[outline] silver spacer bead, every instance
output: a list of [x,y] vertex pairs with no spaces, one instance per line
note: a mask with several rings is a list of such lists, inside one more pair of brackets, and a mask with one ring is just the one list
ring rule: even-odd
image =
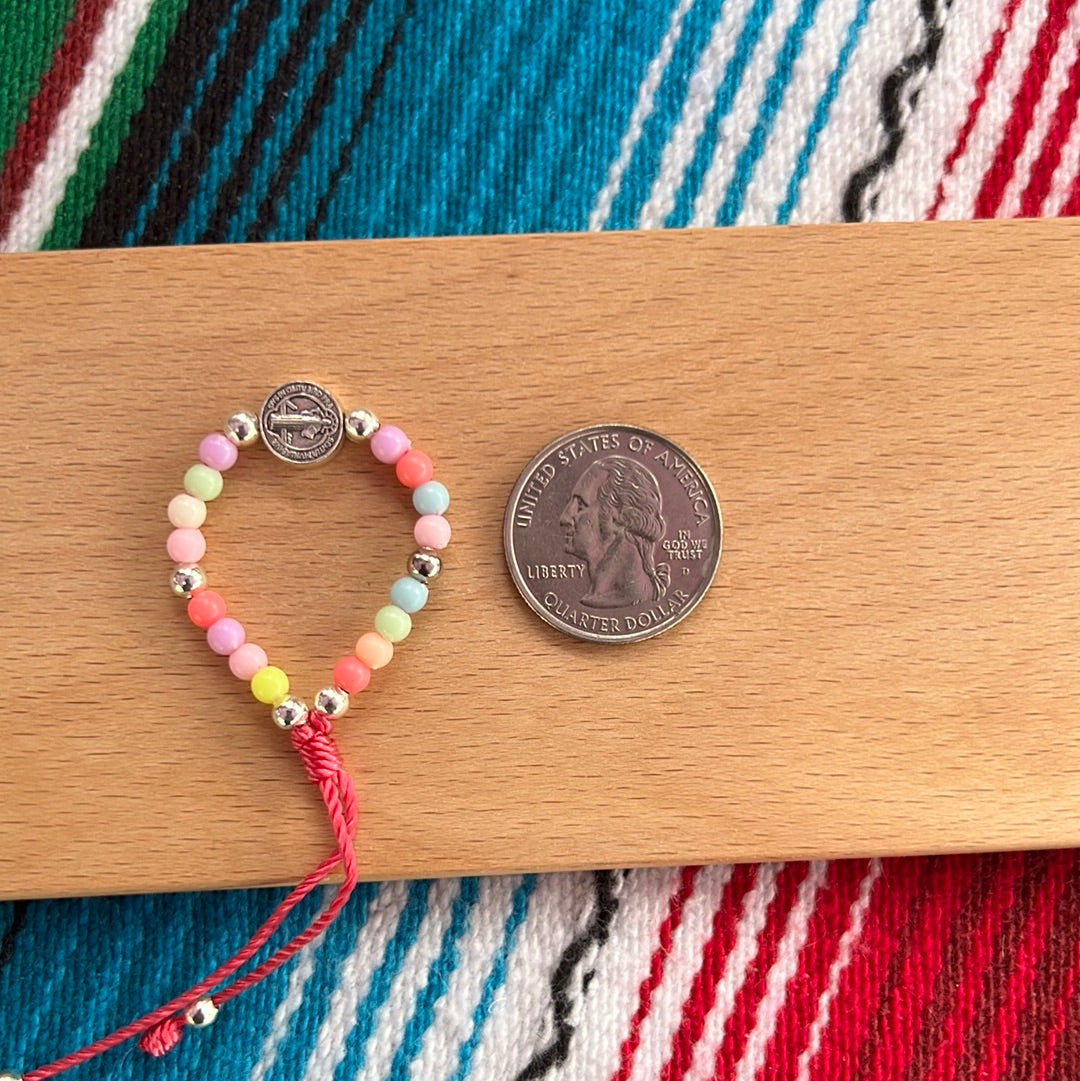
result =
[[199,565],[178,565],[171,576],[171,587],[174,595],[187,599],[194,593],[206,587],[207,581],[205,573]]
[[18,1073],[6,1071],[0,1071],[0,1081],[22,1081],[22,1075]]
[[345,432],[350,441],[361,442],[370,438],[380,428],[380,423],[375,414],[365,409],[354,409],[345,415]]
[[317,694],[315,698],[314,710],[329,717],[336,718],[344,714],[349,709],[350,701],[347,693],[334,686],[328,686],[321,689]]
[[205,1028],[213,1024],[220,1011],[211,998],[207,997],[199,1000],[185,1011],[184,1018],[187,1025],[194,1028]]
[[436,553],[427,549],[421,549],[414,552],[409,558],[407,566],[411,577],[426,584],[438,577],[442,568],[442,560]]
[[294,728],[307,723],[308,715],[308,707],[303,701],[292,697],[288,697],[272,708],[272,718],[277,726],[286,730]]
[[259,440],[259,429],[257,417],[248,411],[237,411],[227,421],[224,429],[226,437],[235,445],[242,448],[250,447]]

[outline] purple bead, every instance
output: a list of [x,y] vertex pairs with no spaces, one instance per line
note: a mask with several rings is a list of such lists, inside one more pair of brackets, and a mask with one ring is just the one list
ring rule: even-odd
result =
[[411,446],[411,441],[400,428],[388,425],[382,425],[370,439],[371,452],[378,461],[388,464],[395,464]]
[[228,470],[236,463],[238,455],[238,448],[221,433],[211,433],[203,438],[199,446],[199,457],[203,464],[220,472]]
[[231,655],[244,644],[246,636],[243,626],[236,620],[229,617],[224,617],[213,623],[209,628],[206,635],[208,644],[215,653],[222,655]]

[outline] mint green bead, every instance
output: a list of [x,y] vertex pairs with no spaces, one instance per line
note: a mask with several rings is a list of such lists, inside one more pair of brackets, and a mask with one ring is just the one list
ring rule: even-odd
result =
[[388,605],[381,608],[376,615],[374,621],[375,629],[379,635],[388,641],[395,644],[405,639],[410,633],[412,626],[412,621],[410,615],[396,605]]
[[442,515],[446,513],[450,503],[449,491],[442,483],[432,480],[419,485],[413,492],[412,501],[417,513],[421,515]]
[[196,463],[187,470],[184,477],[184,488],[191,495],[206,502],[216,499],[221,493],[223,486],[222,474],[217,470],[200,463]]

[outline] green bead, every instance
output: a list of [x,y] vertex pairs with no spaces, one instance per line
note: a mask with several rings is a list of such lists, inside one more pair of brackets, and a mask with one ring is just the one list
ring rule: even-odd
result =
[[377,633],[388,641],[395,644],[406,638],[411,631],[412,621],[409,614],[396,605],[387,605],[380,609],[375,617],[374,623]]
[[196,463],[189,468],[185,474],[184,481],[185,490],[191,495],[206,502],[212,501],[221,493],[223,486],[222,474],[217,470],[200,463]]

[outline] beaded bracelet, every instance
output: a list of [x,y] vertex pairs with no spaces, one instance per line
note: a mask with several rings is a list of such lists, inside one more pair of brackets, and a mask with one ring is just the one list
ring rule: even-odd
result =
[[[349,899],[358,879],[354,843],[357,813],[354,785],[332,737],[332,724],[349,709],[350,698],[367,688],[373,672],[390,662],[395,646],[410,634],[413,618],[428,602],[428,584],[440,575],[442,563],[439,553],[449,543],[448,490],[434,479],[431,458],[414,448],[402,429],[383,424],[366,408],[344,412],[331,394],[315,383],[295,381],[279,387],[268,396],[258,416],[243,410],[230,416],[222,432],[208,434],[199,444],[198,459],[184,474],[183,490],[167,506],[172,529],[165,548],[176,565],[171,576],[172,593],[186,600],[189,620],[204,633],[212,651],[227,657],[231,674],[249,683],[253,698],[270,707],[274,724],[286,731],[327,808],[337,844],[335,851],[296,886],[243,948],[208,977],[167,1004],[82,1049],[25,1074],[0,1072],[0,1081],[44,1081],[138,1035],[140,1049],[160,1057],[177,1044],[187,1028],[205,1028],[215,1020],[221,1005],[270,974],[328,927]],[[291,694],[289,678],[281,668],[270,664],[264,648],[247,640],[244,625],[228,615],[225,599],[207,587],[207,577],[200,564],[207,548],[202,529],[209,504],[223,492],[223,474],[237,462],[239,451],[261,441],[279,460],[303,466],[326,460],[339,450],[343,440],[368,443],[376,460],[394,467],[398,480],[410,490],[418,517],[413,531],[418,548],[408,557],[407,574],[392,583],[389,603],[376,613],[373,630],[361,634],[353,652],[335,663],[332,682],[315,693],[313,708]],[[259,951],[292,909],[340,864],[344,882],[327,908],[301,933],[248,974],[225,988],[214,990]]]

